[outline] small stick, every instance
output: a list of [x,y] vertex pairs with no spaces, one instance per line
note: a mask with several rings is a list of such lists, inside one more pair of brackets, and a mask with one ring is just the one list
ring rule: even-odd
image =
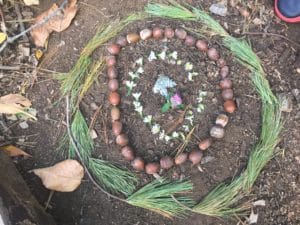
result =
[[101,108],[102,110],[102,105],[100,105],[96,110],[93,116],[89,126],[89,128],[90,132],[93,128],[95,124],[98,114],[99,115]]
[[0,65],[0,70],[20,70],[20,66],[8,66]]
[[187,146],[191,139],[194,131],[196,127],[193,127],[191,131],[190,131],[185,139],[182,144],[177,147],[176,152],[177,150],[176,156],[183,152],[186,146]]
[[15,3],[14,5],[18,20],[18,21],[20,25],[20,30],[22,34],[23,32],[23,35],[24,39],[27,43],[29,40],[25,32],[23,31],[25,31],[25,27],[23,22],[22,20],[22,16],[20,12],[20,9],[18,3]]
[[50,192],[46,203],[44,208],[46,211],[49,206],[51,200],[55,191],[53,190],[50,191]]

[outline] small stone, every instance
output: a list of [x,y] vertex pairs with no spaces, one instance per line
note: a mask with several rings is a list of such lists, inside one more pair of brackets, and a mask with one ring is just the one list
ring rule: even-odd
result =
[[215,138],[220,139],[224,137],[225,133],[224,129],[220,126],[213,126],[210,131],[210,136]]
[[291,112],[293,108],[293,105],[291,96],[285,93],[282,93],[278,95],[278,97],[280,101],[281,105],[280,103],[280,110],[283,112]]
[[152,35],[152,30],[148,29],[144,29],[140,31],[140,36],[142,40],[146,40],[150,38]]
[[300,90],[298,89],[294,89],[291,91],[293,95],[299,104],[300,102]]
[[215,3],[217,4],[212,4],[209,9],[209,11],[213,13],[214,14],[221,16],[226,16],[227,14],[227,9],[226,5],[223,4],[225,3]]
[[19,126],[23,129],[27,129],[29,126],[26,121],[22,121],[24,122],[19,123]]
[[98,136],[95,130],[93,129],[91,130],[90,131],[90,135],[92,139],[96,139]]
[[94,111],[98,109],[98,107],[96,103],[92,102],[90,105],[91,109],[94,110]]

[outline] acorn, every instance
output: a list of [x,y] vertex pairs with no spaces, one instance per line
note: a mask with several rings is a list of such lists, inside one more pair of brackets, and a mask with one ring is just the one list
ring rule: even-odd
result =
[[117,72],[116,68],[112,66],[113,67],[108,67],[107,71],[107,75],[109,79],[113,79],[117,78],[118,75]]
[[120,52],[120,46],[117,44],[113,44],[115,43],[111,44],[107,46],[107,50],[110,54],[115,55],[119,54]]
[[207,51],[208,58],[214,61],[217,61],[219,58],[219,54],[217,50],[218,49],[211,47],[213,48],[209,48]]
[[200,142],[199,143],[198,145],[199,149],[204,150],[208,149],[211,145],[212,144],[212,140],[209,138],[207,138],[205,139]]
[[179,165],[183,163],[187,160],[188,156],[188,154],[186,153],[181,153],[175,157],[175,161],[174,159],[176,165]]
[[232,81],[230,79],[226,78],[225,78],[220,81],[220,85],[221,89],[231,89],[232,87]]
[[120,119],[120,111],[118,107],[114,106],[113,108],[112,106],[111,113],[111,117],[112,121],[115,121]]
[[184,29],[178,28],[175,30],[175,36],[179,39],[184,40],[186,38],[187,34],[187,33]]
[[146,164],[145,169],[146,173],[150,175],[157,174],[159,172],[160,168],[160,167],[159,163],[158,163],[152,162],[154,163],[148,163]]
[[117,136],[121,134],[122,130],[122,123],[119,121],[114,121],[112,124],[112,130],[115,136]]
[[186,45],[192,47],[190,46],[194,46],[196,41],[195,42],[195,38],[189,35],[187,35],[185,39],[185,42],[184,42]]
[[143,171],[145,166],[143,165],[145,165],[144,160],[140,157],[136,157],[131,163],[132,167],[136,170],[141,171]]
[[194,150],[190,152],[189,155],[189,159],[192,163],[192,165],[195,165],[200,163],[203,156],[203,152],[198,150]]
[[220,75],[222,79],[223,77],[223,79],[227,77],[229,73],[229,67],[227,66],[223,66],[220,70]]
[[116,57],[114,56],[106,56],[106,65],[109,67],[111,67],[115,65],[116,63]]
[[128,34],[127,34],[126,38],[128,43],[136,43],[140,40],[140,36],[138,34],[134,33],[130,33]]
[[129,142],[128,136],[125,134],[121,134],[117,136],[116,139],[116,143],[120,146],[126,146]]
[[171,168],[174,164],[174,160],[170,157],[168,156],[164,156],[166,157],[162,157],[160,160],[160,167],[163,169],[167,169]]
[[234,101],[232,100],[227,100],[227,102],[226,100],[224,104],[223,107],[224,105],[224,110],[229,113],[233,113],[236,109],[236,105]]
[[163,37],[163,30],[162,29],[158,27],[154,27],[152,33],[154,39],[159,39]]
[[220,68],[224,67],[225,65],[226,67],[226,63],[225,59],[221,58],[220,57],[217,61],[217,66]]
[[119,88],[119,84],[117,79],[111,79],[108,83],[108,87],[110,91],[115,91]]
[[220,114],[216,119],[216,122],[214,122],[218,125],[222,126],[223,128],[227,125],[229,121],[229,117],[228,116],[224,114]]
[[145,40],[149,39],[152,35],[152,30],[145,28],[147,29],[144,29],[140,31],[140,36],[142,40]]
[[198,40],[196,43],[196,47],[201,51],[202,51],[206,52],[208,49],[208,45],[206,41],[202,40]]
[[121,149],[121,154],[126,160],[130,161],[134,159],[134,152],[132,148],[128,146],[126,146]]
[[128,44],[127,39],[125,37],[122,36],[118,37],[118,38],[116,42],[119,46],[124,47]]
[[118,105],[120,102],[120,95],[116,92],[111,92],[109,95],[109,100],[110,104],[112,104],[114,106]]
[[223,89],[221,94],[223,98],[225,101],[228,100],[233,99],[234,94],[233,96],[233,90],[231,89]]
[[215,138],[220,139],[224,137],[225,133],[224,128],[218,125],[216,125],[212,127],[210,131],[210,136]]
[[166,28],[165,29],[164,34],[165,38],[166,38],[170,39],[174,37],[175,33],[173,29],[168,27]]

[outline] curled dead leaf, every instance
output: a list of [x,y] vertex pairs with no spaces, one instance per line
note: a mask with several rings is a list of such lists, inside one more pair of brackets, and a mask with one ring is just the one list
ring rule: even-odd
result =
[[1,145],[0,150],[3,150],[8,156],[13,157],[19,156],[32,157],[31,155],[25,152],[21,149],[13,145],[4,145],[6,146],[2,146]]
[[[67,6],[61,11],[57,5],[58,4],[53,4],[49,9],[38,16],[36,18],[34,24],[41,23],[43,24],[35,28],[31,31],[31,35],[36,46],[40,47],[44,47],[47,39],[49,36],[53,31],[58,32],[60,32],[68,28],[71,22],[75,16],[77,12],[78,8],[76,2],[77,4],[77,0],[69,0]],[[51,17],[47,22],[46,20],[50,17]],[[46,21],[43,23],[41,22]]]
[[75,160],[68,159],[54,165],[54,166],[43,168],[38,169],[34,169],[33,172],[42,179],[43,185],[47,188],[51,190],[62,192],[71,192],[75,190],[81,183],[81,181],[84,175],[84,170],[80,163]]

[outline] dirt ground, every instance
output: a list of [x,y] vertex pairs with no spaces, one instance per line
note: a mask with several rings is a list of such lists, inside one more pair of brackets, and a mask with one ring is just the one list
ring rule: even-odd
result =
[[[233,36],[244,37],[248,40],[264,64],[268,80],[274,93],[286,95],[292,102],[292,111],[283,114],[284,126],[280,142],[276,150],[277,154],[268,164],[256,182],[250,199],[258,200],[262,199],[266,201],[266,206],[255,209],[259,213],[258,225],[300,225],[300,148],[300,96],[295,94],[295,89],[300,89],[300,72],[296,72],[300,65],[300,25],[288,25],[275,19],[272,10],[272,1],[257,1],[257,8],[253,8],[253,13],[249,19],[244,19],[236,8],[228,6],[229,15],[225,17],[216,17],[220,22]],[[203,165],[205,172],[201,173],[195,168],[191,168],[189,164],[171,170],[166,174],[171,177],[175,174],[191,178],[195,187],[192,195],[195,200],[199,200],[221,181],[229,180],[238,175],[246,165],[249,153],[258,140],[260,128],[260,101],[251,84],[248,71],[233,60],[229,51],[218,45],[218,40],[211,39],[210,43],[218,48],[229,63],[236,98],[239,104],[237,112],[231,115],[224,139],[215,143],[205,156],[213,157],[213,160]],[[11,129],[16,141],[22,138],[26,141],[20,146],[34,157],[16,162],[16,164],[25,179],[33,194],[42,205],[46,203],[49,193],[37,177],[27,171],[34,168],[49,166],[63,159],[63,154],[57,150],[65,128],[62,122],[65,118],[63,103],[55,104],[59,96],[59,85],[53,78],[38,75],[38,81],[26,91],[26,95],[32,102],[34,107],[38,112],[38,122],[29,122],[29,129],[21,129],[16,122],[6,121]],[[58,225],[90,224],[143,225],[178,225],[184,223],[190,225],[234,225],[239,222],[235,220],[223,220],[194,214],[184,219],[171,220],[154,213],[116,201],[99,192],[86,177],[79,189],[71,193],[55,193],[51,201],[48,211],[55,219]],[[51,35],[47,52],[42,63],[44,69],[60,72],[68,72],[77,60],[81,50],[95,32],[97,26],[114,18],[125,16],[131,12],[142,10],[147,1],[129,0],[116,1],[85,0],[79,3],[79,11],[70,28],[61,33]],[[211,93],[205,112],[196,118],[199,125],[195,132],[199,138],[205,137],[216,116],[222,109],[218,79],[214,74],[207,76],[205,75],[216,70],[196,51],[191,51],[182,44],[174,41],[170,43],[170,49],[178,51],[179,55],[193,63],[200,70],[206,72],[197,78],[194,84],[181,86],[190,98],[195,98],[197,88],[204,87]],[[99,78],[99,82],[91,87],[87,96],[83,101],[81,107],[86,119],[90,122],[94,112],[91,107],[91,103],[103,106],[100,116],[96,122],[95,129],[99,136],[95,142],[96,149],[95,156],[115,162],[130,168],[129,164],[123,161],[118,152],[109,128],[107,93],[107,80],[104,73]],[[125,128],[138,153],[152,159],[171,152],[173,148],[160,142],[155,143],[148,128],[141,122],[128,102],[130,98],[125,98],[121,107],[124,117]],[[158,42],[151,41],[124,48],[118,60],[118,68],[121,75],[120,80],[126,79],[126,74],[135,59],[155,49],[162,49]],[[152,86],[159,73],[175,74],[181,71],[163,64],[146,67],[145,73],[150,75],[140,80],[143,84]],[[136,23],[126,28],[122,34],[157,25],[161,27],[170,26],[175,28],[183,25],[178,22],[155,19]],[[0,95],[17,91],[19,79],[26,79],[19,76],[8,84],[5,76],[0,78]],[[207,10],[213,1],[191,1],[187,1],[196,7],[202,5]],[[52,1],[41,1],[41,5],[35,9],[35,14],[49,8]],[[155,100],[147,103],[150,111],[158,112]],[[143,183],[152,179],[142,173],[139,176]],[[277,35],[262,35],[265,32],[287,36],[289,41]],[[259,18],[263,24],[253,24],[254,18]],[[196,139],[192,139],[189,149],[195,147]],[[149,87],[143,95],[151,95]],[[121,93],[125,96],[126,89],[122,88]],[[106,130],[108,141],[104,138]],[[198,63],[199,56],[203,63]],[[137,90],[143,91],[143,87]],[[163,122],[164,118],[158,118]]]

